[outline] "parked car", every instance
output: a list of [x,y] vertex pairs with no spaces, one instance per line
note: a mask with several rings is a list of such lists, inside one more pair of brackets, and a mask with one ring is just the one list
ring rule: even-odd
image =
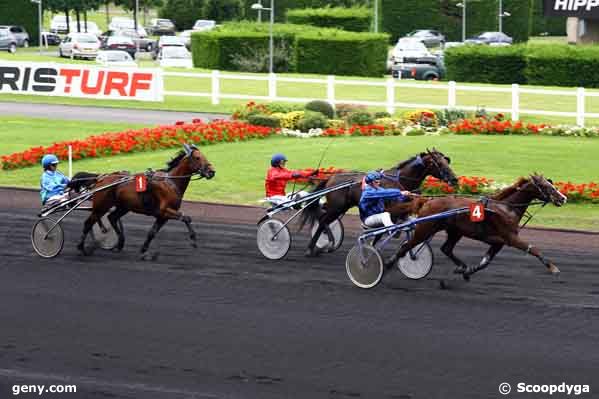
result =
[[0,29],[5,29],[9,30],[16,40],[17,46],[20,47],[29,47],[30,40],[29,35],[26,30],[22,26],[14,25],[0,25]]
[[193,64],[190,52],[183,46],[168,46],[162,48],[158,56],[159,64],[162,67],[177,67],[192,68]]
[[180,35],[180,37],[183,41],[185,45],[188,50],[191,50],[191,35],[193,31],[194,30],[184,30]]
[[77,25],[76,21],[71,21],[70,26],[70,32],[73,33],[90,33],[95,35],[99,37],[102,33],[95,22],[89,21],[87,21],[87,26],[84,21],[80,21],[80,32],[77,32]]
[[155,18],[157,19],[151,19],[150,23],[147,28],[147,32],[151,35],[155,35],[159,36],[166,35],[175,35],[175,26],[170,19],[161,19]]
[[465,40],[465,44],[477,44],[500,45],[509,45],[513,43],[513,39],[507,35],[501,32],[484,32],[476,36]]
[[96,62],[104,66],[117,66],[121,67],[124,66],[128,67],[131,66],[136,67],[137,63],[133,59],[130,54],[124,51],[118,50],[100,50],[96,58]]
[[0,50],[6,50],[10,53],[15,53],[17,50],[17,44],[16,40],[13,35],[12,35],[8,29],[0,29]]
[[208,31],[214,29],[216,26],[216,22],[213,20],[196,20],[196,21],[192,29],[194,31]]
[[444,78],[446,71],[442,59],[439,58],[437,62],[428,64],[422,63],[411,63],[395,64],[392,68],[392,75],[394,78],[424,80],[439,80]]
[[173,36],[161,36],[153,50],[153,56],[152,54],[153,60],[157,58],[160,51],[163,47],[170,46],[176,46],[185,47],[185,43],[181,37]]
[[[135,31],[135,23],[133,19],[122,17],[113,17],[108,27],[108,30],[113,31],[127,30],[131,30]],[[138,22],[137,29],[137,33],[142,37],[147,37],[148,35],[144,27]]]
[[419,40],[427,47],[432,47],[441,46],[445,41],[445,36],[436,30],[426,29],[421,30],[416,30],[411,32],[406,35],[407,38],[414,38]]
[[133,58],[135,58],[136,50],[137,50],[136,45],[130,37],[124,36],[112,36],[108,37],[101,47],[104,50],[116,50],[125,52],[129,54]]
[[426,58],[431,59],[435,58],[426,47],[419,39],[413,38],[400,38],[392,52],[391,57],[391,64],[400,63],[415,62],[419,59]]
[[42,44],[45,45],[56,45],[60,44],[61,40],[60,36],[57,34],[45,31],[43,32],[42,33]]
[[100,47],[100,42],[95,35],[88,33],[69,33],[59,45],[59,56],[61,57],[82,58],[95,59]]
[[130,38],[134,42],[136,47],[139,45],[140,50],[151,52],[156,45],[156,41],[147,37],[148,36],[141,35],[133,29],[122,29],[117,31],[111,30],[106,31],[101,37],[101,39],[104,43],[110,36],[125,36]]
[[66,16],[62,15],[55,15],[52,19],[51,21],[50,32],[60,34],[64,34],[68,33]]

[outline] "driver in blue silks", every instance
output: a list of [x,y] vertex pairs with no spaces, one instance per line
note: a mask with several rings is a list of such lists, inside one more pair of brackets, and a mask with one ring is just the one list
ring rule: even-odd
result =
[[365,225],[369,227],[389,226],[393,225],[390,213],[385,211],[384,204],[384,200],[396,200],[403,201],[407,200],[411,193],[408,191],[404,191],[397,189],[390,189],[382,188],[380,184],[383,176],[380,172],[369,172],[365,178],[366,185],[362,192],[359,207],[360,218]]
[[42,159],[41,163],[44,170],[40,180],[40,187],[41,185],[40,193],[42,205],[49,205],[52,203],[60,202],[69,198],[69,194],[65,193],[65,189],[70,181],[67,177],[57,170],[57,166],[59,162],[58,158],[53,154],[47,154]]

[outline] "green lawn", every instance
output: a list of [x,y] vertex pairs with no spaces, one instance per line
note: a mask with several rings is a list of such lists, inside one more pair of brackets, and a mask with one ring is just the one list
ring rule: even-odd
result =
[[[599,151],[599,140],[556,137],[480,137],[446,136],[440,137],[423,136],[419,137],[400,137],[292,139],[280,137],[241,143],[218,144],[201,148],[217,169],[215,180],[192,183],[185,198],[230,203],[257,204],[257,200],[263,196],[263,180],[271,155],[276,152],[284,152],[288,157],[292,168],[316,167],[328,143],[333,140],[321,165],[358,170],[368,170],[380,167],[389,167],[433,145],[452,157],[452,168],[458,175],[473,175],[490,177],[501,183],[511,183],[516,177],[538,171],[556,180],[570,180],[574,182],[587,182],[598,179],[599,158],[595,156]],[[142,171],[149,167],[159,168],[175,153],[174,149],[155,152],[79,161],[74,164],[74,171],[87,171],[104,172],[126,169],[133,171]],[[544,209],[534,222],[538,225],[599,230],[599,205],[568,205],[560,209],[549,206]],[[13,171],[0,171],[0,185],[10,186],[37,187],[40,173],[39,167]],[[35,138],[39,133],[33,128],[22,130],[22,134],[32,134]],[[3,149],[6,142],[3,133],[0,137],[0,144]]]
[[59,121],[47,119],[36,119],[8,116],[0,116],[0,155],[4,155],[23,150],[33,146],[46,146],[59,141],[84,138],[91,135],[112,131],[115,132],[121,131],[131,128],[141,128],[145,125],[121,123],[78,121],[63,120]]
[[[134,101],[95,100],[64,97],[42,97],[8,94],[0,94],[0,101],[14,101],[122,107],[187,111],[231,113],[235,107],[246,102],[242,100],[222,100],[220,105],[212,105],[209,98],[193,97],[165,96],[164,103],[153,103]],[[447,105],[447,90],[438,89],[405,87],[405,84],[421,86],[427,82],[409,81],[396,89],[396,101],[406,103],[429,104],[443,106]],[[528,109],[554,111],[576,111],[576,96],[549,96],[537,94],[521,94],[520,99],[521,109]],[[463,106],[511,108],[511,93],[499,93],[477,92],[457,90],[457,107]],[[344,84],[335,86],[336,98],[342,101],[360,100],[377,101],[385,101],[386,92],[384,87],[370,87]],[[280,82],[277,86],[277,96],[312,98],[326,98],[326,89],[325,84]],[[211,82],[209,78],[165,76],[165,91],[211,92]],[[267,81],[257,81],[236,80],[224,78],[221,83],[221,92],[225,94],[242,94],[261,96],[267,95]],[[39,56],[34,49],[27,49],[16,54],[0,53],[0,60],[91,63],[89,61],[73,61],[50,56]],[[575,124],[575,117],[536,116],[521,114],[525,121],[555,124]],[[586,110],[591,113],[599,109],[599,97],[587,97],[586,102]],[[336,79],[384,82],[384,78],[337,77]],[[291,74],[280,74],[281,77],[295,77],[326,78],[321,75]],[[509,88],[509,85],[459,84],[466,86],[475,86]],[[574,88],[542,87],[535,87],[537,89],[565,90],[575,94]],[[144,60],[139,64],[143,67],[156,67],[155,62]],[[587,118],[586,125],[598,125],[599,120]],[[443,87],[445,82],[432,83],[439,87]],[[208,72],[201,69],[193,69],[192,72]],[[384,110],[384,106],[372,109]],[[599,92],[595,89],[588,92]],[[399,114],[405,110],[398,110]],[[265,74],[255,74],[261,76]]]

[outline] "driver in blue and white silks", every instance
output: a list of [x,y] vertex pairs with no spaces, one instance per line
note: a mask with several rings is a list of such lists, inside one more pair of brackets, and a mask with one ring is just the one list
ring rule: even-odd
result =
[[360,217],[364,225],[371,227],[390,226],[394,224],[391,218],[390,213],[385,211],[384,204],[384,200],[394,200],[405,201],[411,193],[408,191],[404,191],[397,189],[390,189],[382,188],[380,184],[383,176],[380,172],[369,172],[364,179],[366,184],[362,192],[359,204],[359,209]]
[[41,163],[44,170],[40,180],[40,194],[42,205],[50,205],[54,203],[60,202],[69,198],[69,194],[65,193],[65,189],[70,181],[70,179],[56,169],[59,162],[58,158],[53,154],[47,154],[42,159]]

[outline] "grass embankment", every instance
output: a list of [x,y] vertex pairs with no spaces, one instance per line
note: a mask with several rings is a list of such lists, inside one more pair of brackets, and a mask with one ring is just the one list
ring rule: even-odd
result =
[[[196,97],[165,96],[164,103],[85,99],[65,97],[46,97],[6,94],[0,94],[0,101],[31,102],[76,105],[86,105],[186,111],[231,113],[235,107],[246,102],[241,100],[222,100],[220,105],[212,105],[210,98]],[[538,94],[520,94],[520,109],[527,109],[553,111],[576,111],[575,89],[569,88],[530,86],[536,89],[551,89],[571,92],[572,96],[550,96]],[[478,92],[457,90],[457,106],[468,106],[511,109],[511,93]],[[447,89],[416,88],[401,86],[396,89],[395,97],[397,102],[445,106],[447,102]],[[343,84],[335,87],[335,96],[340,101],[362,100],[375,101],[386,101],[386,91],[385,87],[370,87]],[[280,82],[277,86],[277,96],[284,97],[326,98],[326,88],[325,84]],[[211,92],[211,80],[207,78],[164,76],[165,91],[202,92]],[[268,95],[268,83],[264,81],[233,80],[224,78],[221,82],[221,93],[226,94],[242,94],[264,96]],[[46,55],[39,56],[34,49],[21,50],[16,54],[0,53],[0,60],[52,62],[79,62],[95,65],[95,62],[64,59]],[[524,120],[537,123],[562,124],[575,124],[575,118],[568,117],[536,116],[521,114]],[[588,113],[599,108],[599,97],[588,97],[585,104]],[[338,77],[337,79],[385,82],[383,78]],[[325,75],[280,74],[281,77],[302,77],[326,79]],[[466,86],[475,86],[509,88],[509,85],[459,84]],[[155,63],[149,60],[141,60],[140,67],[156,67]],[[168,71],[207,72],[201,69],[184,70],[172,68]],[[403,84],[417,85],[430,84],[430,82],[409,81]],[[587,125],[599,125],[599,120],[587,119]],[[439,87],[443,87],[445,82],[432,82]],[[587,90],[592,93],[599,90]],[[255,74],[263,77],[265,74]],[[405,111],[400,108],[399,113]]]
[[[328,143],[333,140],[321,165],[356,170],[368,170],[381,167],[389,167],[433,145],[452,157],[452,167],[457,174],[489,177],[500,183],[511,183],[519,176],[537,171],[556,180],[579,182],[579,183],[599,180],[599,158],[595,157],[599,150],[599,140],[578,138],[552,137],[537,137],[445,136],[439,137],[422,136],[418,137],[364,137],[297,139],[279,137],[248,142],[220,144],[202,147],[203,151],[218,170],[215,180],[192,183],[186,194],[186,199],[190,199],[241,204],[257,204],[257,200],[263,197],[263,180],[271,155],[276,152],[284,152],[290,160],[289,166],[293,168],[316,167]],[[22,150],[31,145],[47,144],[54,140],[80,137],[102,131],[104,124],[81,122],[77,131],[77,122],[51,122],[55,126],[65,126],[53,129],[47,121],[10,118],[13,127],[20,129],[16,134],[11,127],[0,129],[0,155],[16,150]],[[142,171],[149,167],[160,168],[177,150],[172,149],[153,152],[79,161],[74,164],[74,171],[88,171],[105,172],[120,170]],[[568,204],[563,208],[548,206],[533,220],[532,225],[599,230],[599,205]],[[0,171],[0,186],[38,187],[40,168],[28,168],[14,171]],[[116,131],[117,123],[106,129]],[[18,143],[12,144],[16,136],[22,138]],[[0,120],[6,126],[8,117]],[[8,152],[9,145],[15,146]]]

